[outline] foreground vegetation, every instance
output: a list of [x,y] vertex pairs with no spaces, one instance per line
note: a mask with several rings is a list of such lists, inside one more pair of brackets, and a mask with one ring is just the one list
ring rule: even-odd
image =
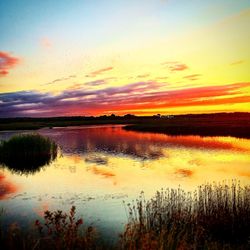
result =
[[48,164],[57,157],[57,145],[52,141],[50,139],[37,134],[21,134],[12,137],[7,141],[1,141],[0,146],[0,163],[6,166],[10,169],[17,172],[24,173],[28,173],[37,171],[41,167]]
[[223,184],[206,184],[198,187],[198,189],[192,193],[186,192],[181,189],[169,189],[158,192],[149,202],[144,199],[143,193],[136,203],[128,206],[129,218],[129,222],[122,237],[122,248],[125,249],[213,249],[247,249],[250,245],[250,186],[242,187],[234,181],[230,186],[224,182]]
[[108,116],[90,117],[66,117],[44,118],[4,118],[0,119],[0,130],[39,129],[43,127],[59,127],[72,126],[91,125],[114,124],[122,124],[126,125],[125,129],[129,130],[145,132],[163,133],[173,135],[190,135],[213,136],[233,136],[243,138],[250,138],[250,113],[218,113],[216,114],[184,115],[172,116],[162,116],[158,115],[154,116],[142,116],[138,117],[133,115],[118,116],[112,115]]
[[96,232],[92,227],[82,228],[83,220],[75,218],[75,207],[72,207],[69,214],[58,211],[52,212],[46,211],[44,215],[43,221],[36,220],[34,226],[36,229],[36,233],[23,233],[17,226],[9,228],[8,232],[0,231],[1,239],[1,245],[6,249],[121,249],[135,250],[180,249],[249,249],[250,245],[250,186],[241,187],[240,184],[233,181],[230,185],[225,182],[221,184],[207,184],[200,186],[193,193],[187,192],[181,189],[168,189],[157,192],[155,196],[150,200],[146,201],[143,192],[137,201],[127,205],[128,219],[128,223],[116,246],[107,246],[98,239]]

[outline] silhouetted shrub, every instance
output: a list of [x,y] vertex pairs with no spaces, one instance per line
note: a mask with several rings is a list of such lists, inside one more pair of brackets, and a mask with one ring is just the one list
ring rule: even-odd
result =
[[30,173],[35,172],[45,165],[49,163],[56,158],[57,154],[57,145],[52,141],[50,139],[37,134],[24,134],[22,135],[18,135],[14,136],[7,141],[2,141],[0,145],[0,163],[6,166],[10,169],[17,172],[24,173]]

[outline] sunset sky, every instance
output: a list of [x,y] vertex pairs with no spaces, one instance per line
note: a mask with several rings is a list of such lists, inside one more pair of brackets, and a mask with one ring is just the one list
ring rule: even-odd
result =
[[97,115],[110,114],[123,115],[128,113],[138,115],[200,113],[245,111],[250,111],[250,0],[59,0],[0,0],[0,22],[1,26],[0,45],[0,117],[31,116],[29,117],[52,116]]

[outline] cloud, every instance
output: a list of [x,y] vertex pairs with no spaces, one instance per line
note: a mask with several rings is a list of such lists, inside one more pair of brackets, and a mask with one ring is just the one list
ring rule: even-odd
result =
[[191,75],[187,75],[182,78],[186,79],[191,80],[193,81],[198,80],[201,75],[202,74],[193,74]]
[[166,108],[194,106],[217,105],[225,104],[244,103],[250,102],[250,95],[247,95],[242,89],[246,87],[250,87],[250,82],[237,83],[218,86],[195,87],[175,90],[167,90],[163,91],[162,87],[167,85],[165,83],[151,82],[138,82],[116,87],[109,87],[97,90],[81,89],[83,88],[68,89],[57,95],[53,95],[50,93],[42,93],[34,91],[23,91],[8,93],[4,93],[0,94],[0,117],[31,116],[56,116],[79,115],[87,115],[85,114],[97,115],[113,111],[118,112],[124,112],[143,109],[162,108]]
[[108,71],[112,70],[114,68],[112,67],[106,67],[108,68],[103,68],[96,71],[90,72],[90,73],[85,76],[87,77],[96,77],[96,76]]
[[238,65],[244,63],[244,60],[237,60],[239,61],[235,61],[230,64],[232,66]]
[[113,80],[117,78],[113,77],[108,77],[110,78],[99,79],[94,81],[86,82],[85,81],[84,85],[89,86],[97,86],[107,84],[109,80]]
[[52,44],[51,40],[50,40],[47,38],[42,38],[41,41],[41,45],[45,48],[47,49],[52,48],[53,44]]
[[137,78],[145,78],[150,76],[150,74],[148,72],[147,74],[137,75]]
[[177,71],[182,71],[188,69],[188,66],[185,64],[176,64],[174,65],[173,65],[169,67],[172,72]]
[[47,83],[43,84],[40,85],[49,85],[54,84],[59,82],[68,80],[76,77],[76,75],[70,75],[70,76],[59,78]]
[[184,63],[176,61],[169,61],[161,63],[162,65],[166,65],[169,70],[173,72],[178,71],[183,71],[188,69],[189,67]]
[[6,52],[0,51],[0,77],[3,76],[7,76],[5,75],[9,74],[9,70],[15,67],[20,61],[20,59],[16,57],[11,56],[10,54]]

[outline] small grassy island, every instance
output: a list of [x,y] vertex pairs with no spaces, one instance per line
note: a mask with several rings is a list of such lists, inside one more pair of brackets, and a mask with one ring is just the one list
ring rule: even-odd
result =
[[31,173],[35,172],[45,165],[49,163],[56,158],[57,154],[57,145],[52,141],[48,138],[42,136],[38,134],[22,134],[11,137],[8,141],[2,141],[0,144],[0,164],[7,166],[10,169],[17,172],[26,173]]

